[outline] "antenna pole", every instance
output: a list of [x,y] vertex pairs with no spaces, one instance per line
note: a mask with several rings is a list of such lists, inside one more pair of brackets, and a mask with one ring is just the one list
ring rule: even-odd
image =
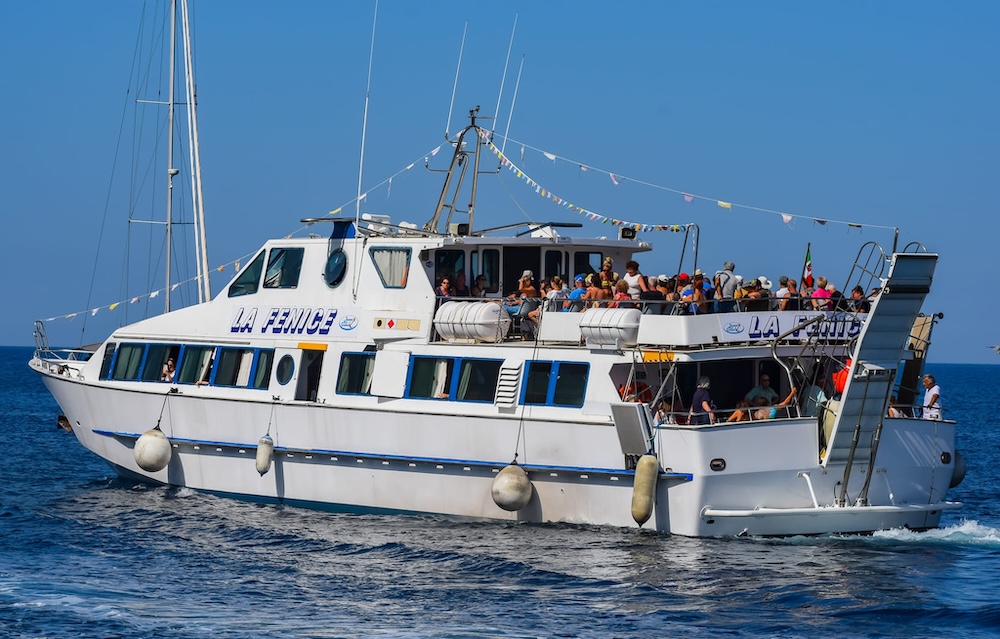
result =
[[359,173],[356,204],[356,215],[355,226],[360,226],[360,212],[362,192],[362,184],[365,148],[367,119],[370,95],[370,91],[375,34],[377,18],[378,0],[376,0],[370,48],[370,52],[364,111],[361,147],[359,166]]
[[[516,31],[516,27],[518,18],[518,14],[515,14],[515,18],[513,26],[504,67],[496,109],[494,113],[498,115],[508,68],[509,64],[509,60]],[[491,128],[491,139],[494,131]],[[494,118],[494,127],[496,121]]]
[[466,21],[463,31],[462,41],[460,51],[455,77],[451,99],[448,112],[448,116],[446,124],[445,139],[449,140],[450,124],[454,103],[461,64],[464,52],[464,48],[468,25],[468,21]]
[[524,55],[522,55],[516,82],[509,115],[504,135],[504,138],[501,149],[501,153],[505,152],[506,143],[515,104],[518,92],[524,61]]
[[211,291],[209,277],[206,228],[205,223],[199,140],[196,107],[196,95],[190,25],[187,0],[181,0],[182,34],[184,45],[188,124],[189,152],[192,176],[192,198],[198,290],[199,304],[211,300]]

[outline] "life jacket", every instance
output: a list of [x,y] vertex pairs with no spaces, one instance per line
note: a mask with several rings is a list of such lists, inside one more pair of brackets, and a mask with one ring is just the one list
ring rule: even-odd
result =
[[832,375],[835,392],[839,394],[843,393],[848,377],[850,368],[852,364],[852,360],[848,359],[843,368]]
[[619,394],[623,401],[629,402],[633,401],[647,403],[652,400],[652,392],[649,386],[642,382],[636,382],[631,385],[623,385],[618,388]]

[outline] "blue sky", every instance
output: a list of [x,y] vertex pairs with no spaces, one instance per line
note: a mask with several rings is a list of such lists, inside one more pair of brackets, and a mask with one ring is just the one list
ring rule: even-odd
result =
[[[1000,168],[998,2],[879,2],[511,2],[488,5],[382,0],[376,29],[363,186],[370,193],[361,210],[419,223],[429,219],[441,179],[423,169],[423,158],[443,142],[463,27],[469,27],[450,131],[457,131],[470,107],[494,114],[514,17],[518,25],[499,115],[501,132],[506,128],[518,66],[525,59],[506,151],[533,179],[555,193],[603,216],[647,224],[700,224],[700,267],[712,272],[731,259],[744,277],[799,275],[806,245],[811,242],[814,272],[843,284],[860,245],[871,240],[891,248],[893,234],[879,227],[899,226],[901,245],[916,240],[941,257],[926,312],[945,312],[934,334],[932,362],[1000,363],[988,345],[1000,343],[1000,304],[992,283],[999,225],[992,189]],[[132,321],[142,304],[106,311],[108,304],[163,286],[155,274],[122,283],[128,182],[111,176],[131,162],[129,150],[115,152],[123,122],[142,3],[40,1],[0,3],[0,58],[2,145],[0,154],[2,306],[0,344],[30,344],[32,321],[104,306],[95,317],[48,322],[52,343],[99,342],[129,312]],[[228,268],[212,277],[215,292],[232,276],[232,261],[253,252],[264,240],[300,230],[299,218],[323,214],[355,199],[374,2],[194,2],[197,77],[210,262]],[[480,227],[529,219],[582,222],[581,236],[612,235],[614,229],[557,206],[507,172],[484,179],[475,223]],[[638,258],[647,274],[674,271],[681,242],[675,233],[642,233],[655,250]],[[132,244],[132,255],[162,252],[161,241]],[[864,228],[815,223],[813,219],[852,221]],[[151,211],[162,206],[161,189],[144,203]],[[676,190],[705,197],[688,204]],[[373,188],[394,174],[392,188]]]

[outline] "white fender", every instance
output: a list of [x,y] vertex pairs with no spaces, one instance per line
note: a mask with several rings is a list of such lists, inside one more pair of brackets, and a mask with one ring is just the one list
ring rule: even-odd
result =
[[655,456],[647,454],[640,457],[636,465],[631,506],[631,513],[634,519],[640,527],[650,518],[654,504],[655,488],[659,473],[659,465]]
[[513,512],[525,507],[531,499],[533,488],[525,470],[514,462],[501,470],[494,479],[492,483],[492,496],[495,503],[502,509]]
[[256,470],[262,476],[268,472],[271,465],[273,454],[274,444],[272,438],[266,434],[258,441],[256,456]]
[[143,433],[136,441],[134,448],[134,458],[139,467],[148,472],[156,472],[165,468],[171,459],[172,447],[167,437],[158,429],[154,428]]

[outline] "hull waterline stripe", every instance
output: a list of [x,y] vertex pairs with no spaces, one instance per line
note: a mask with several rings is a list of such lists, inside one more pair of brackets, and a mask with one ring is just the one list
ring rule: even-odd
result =
[[[421,457],[386,454],[379,454],[317,449],[302,449],[274,446],[274,453],[330,456],[392,461],[473,466],[484,468],[503,468],[507,462],[494,462],[445,458]],[[625,476],[634,475],[634,470],[564,466],[525,464],[519,464],[526,471],[538,471]],[[172,443],[182,443],[187,445],[236,449],[256,450],[256,444],[236,444],[228,442],[219,442],[178,438],[169,438]],[[140,434],[113,431],[95,430],[95,434],[107,437],[136,440]],[[693,481],[693,474],[660,471],[659,478],[689,481]]]
[[881,505],[869,506],[829,506],[794,508],[774,508],[764,507],[752,509],[733,510],[725,509],[715,509],[707,506],[702,509],[701,514],[702,518],[745,517],[761,518],[777,516],[802,515],[812,516],[825,515],[858,515],[874,513],[891,513],[896,514],[914,512],[927,512],[941,510],[956,510],[963,507],[963,502],[939,502],[934,504]]

